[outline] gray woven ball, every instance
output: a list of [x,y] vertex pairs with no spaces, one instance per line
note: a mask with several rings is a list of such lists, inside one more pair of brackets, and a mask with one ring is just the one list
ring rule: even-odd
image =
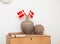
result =
[[34,33],[36,34],[43,35],[44,31],[44,29],[43,25],[38,25],[34,26]]

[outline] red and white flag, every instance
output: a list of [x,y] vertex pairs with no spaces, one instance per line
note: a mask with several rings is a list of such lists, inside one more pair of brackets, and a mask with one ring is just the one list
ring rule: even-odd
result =
[[34,14],[34,12],[30,10],[28,15],[29,15],[30,18],[33,18]]
[[17,13],[19,18],[21,18],[25,16],[27,14],[23,11],[25,10],[22,10]]

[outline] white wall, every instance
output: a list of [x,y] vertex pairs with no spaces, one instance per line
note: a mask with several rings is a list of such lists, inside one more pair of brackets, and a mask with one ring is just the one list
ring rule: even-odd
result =
[[31,20],[36,24],[34,25],[39,24],[43,24],[45,28],[45,34],[51,35],[51,39],[52,39],[51,43],[54,44],[60,44],[60,0],[11,0],[13,1],[9,4],[2,4],[4,3],[0,2],[0,44],[5,44],[6,42],[6,38],[5,38],[7,33],[12,32],[20,32],[21,31],[20,27],[20,23],[23,21],[21,19],[20,21],[16,13],[22,9],[24,9],[26,12],[27,14],[29,10],[35,11],[34,12],[35,14],[33,19]]

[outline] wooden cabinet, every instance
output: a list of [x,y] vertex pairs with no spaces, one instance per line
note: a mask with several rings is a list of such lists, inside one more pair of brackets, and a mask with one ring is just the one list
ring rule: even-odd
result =
[[51,37],[47,35],[28,35],[21,37],[11,37],[8,35],[7,34],[6,44],[51,44]]

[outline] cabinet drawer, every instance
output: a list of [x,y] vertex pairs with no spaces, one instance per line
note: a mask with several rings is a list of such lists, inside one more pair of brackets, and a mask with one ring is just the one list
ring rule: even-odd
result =
[[11,44],[29,44],[30,40],[31,42],[30,38],[11,38],[10,41]]
[[10,44],[50,44],[50,38],[48,37],[23,37],[25,38],[19,37],[21,38],[11,38],[10,40]]
[[23,37],[17,37],[15,38],[11,37],[8,35],[6,40],[7,42],[5,43],[10,44],[51,44],[51,37],[46,35],[27,35]]

